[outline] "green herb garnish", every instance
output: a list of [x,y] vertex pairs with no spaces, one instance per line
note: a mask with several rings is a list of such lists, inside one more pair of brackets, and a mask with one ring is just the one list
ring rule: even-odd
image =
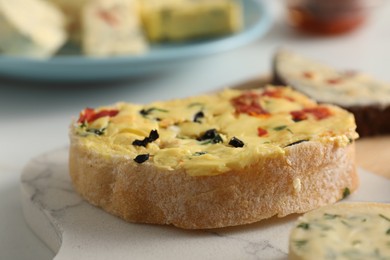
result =
[[306,245],[308,242],[307,240],[298,240],[294,241],[295,246],[299,248],[300,248]]
[[386,231],[386,235],[390,235],[390,228]]
[[155,111],[162,112],[166,113],[170,111],[167,111],[169,110],[163,109],[153,107],[148,109],[143,109],[138,112],[143,116],[146,117],[151,114],[151,113]]
[[304,223],[300,223],[297,227],[297,228],[301,228],[305,230],[308,230],[310,227],[308,223],[302,222]]
[[204,104],[199,102],[195,102],[190,104],[189,103],[188,108],[196,107],[194,106],[199,106],[203,108],[204,106]]
[[340,215],[332,214],[324,213],[324,218],[327,219],[334,219],[340,217]]
[[93,128],[89,128],[85,130],[86,132],[95,134],[96,135],[100,136],[104,134],[106,129],[106,128],[97,129]]
[[287,145],[284,147],[287,147],[302,143],[307,141],[309,140],[301,140],[294,142]]
[[390,218],[382,214],[379,214],[380,217],[390,222]]
[[288,127],[285,125],[280,125],[282,126],[274,127],[273,130],[278,131],[280,131],[285,129]]
[[343,199],[349,196],[351,193],[348,187],[346,187],[343,192],[343,196],[342,199]]

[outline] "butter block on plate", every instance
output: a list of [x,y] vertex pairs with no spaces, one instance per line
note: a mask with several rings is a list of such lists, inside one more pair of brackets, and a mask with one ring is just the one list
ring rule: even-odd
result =
[[81,40],[82,31],[81,26],[81,13],[84,6],[89,2],[95,0],[47,0],[55,5],[62,11],[65,16],[66,22],[66,28],[69,35],[69,40],[74,43],[79,44]]
[[0,0],[0,51],[7,54],[21,56],[48,57],[52,55],[65,43],[67,36],[64,28],[65,24],[63,15],[56,7],[42,0]]
[[242,9],[240,1],[236,0],[200,0],[196,1],[188,0],[168,0],[164,1],[156,0],[141,0],[141,14],[145,30],[149,40],[156,42],[161,41],[183,41],[198,38],[222,35],[232,33],[238,31],[242,26]]
[[95,56],[103,56],[127,54],[139,54],[144,52],[148,47],[143,35],[142,28],[141,28],[137,2],[133,0],[96,0],[86,4],[82,13],[83,23],[83,31],[82,42],[83,52],[88,55]]

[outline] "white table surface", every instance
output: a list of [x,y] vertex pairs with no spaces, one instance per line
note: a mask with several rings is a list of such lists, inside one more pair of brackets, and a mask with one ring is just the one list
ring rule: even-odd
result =
[[11,80],[0,77],[0,259],[52,259],[54,255],[34,234],[25,223],[21,209],[19,187],[19,180],[21,171],[30,158],[54,149],[67,146],[68,142],[67,136],[68,126],[72,118],[77,116],[79,111],[87,106],[92,107],[122,101],[144,103],[160,99],[178,98],[213,90],[231,85],[268,73],[271,68],[271,58],[274,50],[280,47],[287,47],[345,69],[363,70],[383,80],[390,82],[390,3],[384,1],[380,7],[374,11],[370,20],[360,29],[349,34],[335,37],[319,37],[307,36],[297,33],[286,25],[281,6],[282,0],[275,1],[267,0],[275,17],[275,24],[267,35],[250,45],[228,52],[189,61],[179,68],[162,73],[118,82],[85,84],[43,83]]

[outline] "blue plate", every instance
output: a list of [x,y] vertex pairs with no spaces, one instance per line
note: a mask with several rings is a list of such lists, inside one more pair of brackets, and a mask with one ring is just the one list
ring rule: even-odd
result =
[[239,32],[228,36],[181,44],[164,44],[152,46],[146,54],[138,56],[118,56],[106,58],[94,58],[83,56],[80,54],[66,54],[67,50],[64,50],[59,54],[47,60],[22,57],[0,56],[0,75],[18,78],[42,80],[71,81],[110,80],[126,77],[141,75],[154,72],[177,65],[181,61],[201,56],[229,50],[249,43],[261,37],[269,30],[271,23],[271,18],[264,5],[261,1],[255,0],[244,0],[244,28]]

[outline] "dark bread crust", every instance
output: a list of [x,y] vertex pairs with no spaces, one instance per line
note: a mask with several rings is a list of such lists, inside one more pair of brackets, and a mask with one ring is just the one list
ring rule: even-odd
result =
[[390,134],[390,105],[385,107],[378,105],[372,105],[368,106],[362,106],[342,107],[354,114],[357,126],[357,131],[361,137]]
[[[344,106],[340,104],[335,103],[333,104],[341,107],[354,114],[357,127],[357,131],[360,137],[364,137],[390,134],[390,104],[384,107],[378,104],[367,105],[361,106]],[[295,88],[289,81],[280,74],[277,65],[277,52],[274,56],[272,63],[272,73],[271,84],[279,86],[289,86]],[[308,95],[308,92],[303,94]],[[320,101],[316,100],[317,102],[321,103]],[[299,88],[296,90],[300,91]]]

